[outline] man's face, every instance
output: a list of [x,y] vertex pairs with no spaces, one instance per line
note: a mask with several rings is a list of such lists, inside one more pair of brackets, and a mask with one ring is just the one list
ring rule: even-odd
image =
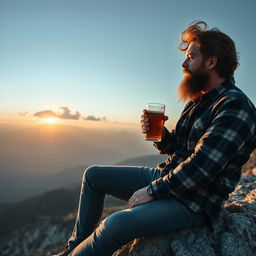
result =
[[179,96],[181,100],[194,99],[201,95],[203,91],[207,89],[207,87],[209,79],[209,74],[207,70],[205,69],[203,57],[201,53],[194,42],[191,42],[186,52],[186,58],[182,65],[183,68],[184,78],[181,82],[179,89]]
[[187,70],[191,72],[196,72],[202,66],[203,62],[203,57],[201,53],[197,47],[195,42],[191,42],[186,52],[186,58],[182,65],[182,66],[185,72]]

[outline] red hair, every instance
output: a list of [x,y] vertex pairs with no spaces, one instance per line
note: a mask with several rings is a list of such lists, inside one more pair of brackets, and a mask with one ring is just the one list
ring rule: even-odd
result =
[[216,28],[211,29],[207,31],[207,26],[206,22],[202,21],[198,21],[191,24],[188,28],[183,31],[180,35],[181,42],[178,48],[183,52],[187,50],[188,47],[191,42],[195,42],[202,55],[204,59],[214,56],[217,58],[216,71],[219,76],[228,79],[232,77],[235,70],[239,64],[235,44],[231,38]]

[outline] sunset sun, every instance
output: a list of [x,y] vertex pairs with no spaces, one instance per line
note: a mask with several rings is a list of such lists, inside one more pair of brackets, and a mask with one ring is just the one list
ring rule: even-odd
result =
[[57,118],[53,117],[49,117],[45,119],[46,123],[49,124],[55,124],[57,122]]

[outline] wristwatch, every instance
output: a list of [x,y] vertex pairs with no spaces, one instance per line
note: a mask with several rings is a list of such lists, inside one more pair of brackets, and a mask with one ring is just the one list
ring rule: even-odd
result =
[[149,196],[154,197],[154,192],[151,185],[149,185],[147,189],[147,193]]

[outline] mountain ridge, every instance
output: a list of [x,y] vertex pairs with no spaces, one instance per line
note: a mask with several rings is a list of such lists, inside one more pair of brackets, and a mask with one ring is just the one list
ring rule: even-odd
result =
[[[47,191],[53,189],[72,186],[76,184],[80,184],[82,175],[84,171],[89,165],[79,165],[77,166],[63,169],[63,170],[56,173],[48,174],[27,175],[21,174],[5,174],[0,175],[0,203],[18,202],[27,198],[33,195],[38,195]],[[154,167],[161,162],[166,158],[160,155],[144,155],[146,156],[130,158],[116,163],[112,165],[139,165],[143,166]]]

